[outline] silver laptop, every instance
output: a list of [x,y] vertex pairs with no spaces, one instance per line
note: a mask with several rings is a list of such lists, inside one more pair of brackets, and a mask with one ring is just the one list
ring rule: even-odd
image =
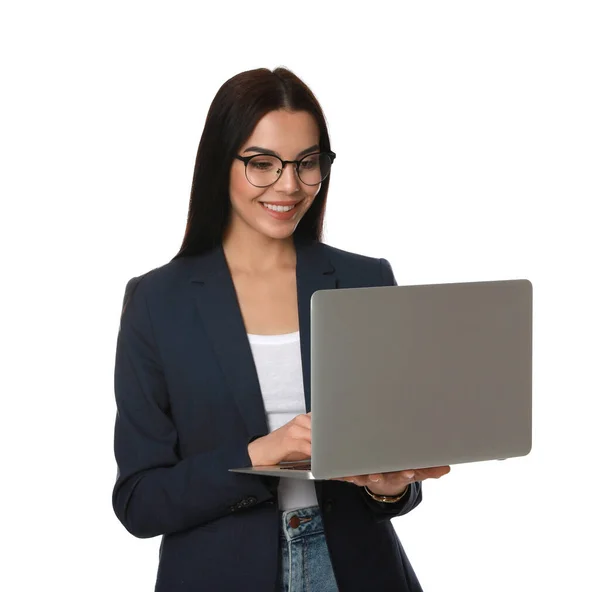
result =
[[528,279],[466,283],[318,290],[311,298],[311,367],[312,457],[307,461],[281,463],[275,466],[229,469],[237,472],[306,479],[321,479],[525,456],[531,451],[532,433],[532,286]]

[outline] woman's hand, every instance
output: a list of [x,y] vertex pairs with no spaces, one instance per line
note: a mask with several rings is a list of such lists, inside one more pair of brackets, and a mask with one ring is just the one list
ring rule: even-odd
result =
[[283,461],[296,461],[309,459],[311,455],[311,412],[296,416],[290,422],[262,437],[258,438],[249,444],[248,451],[253,466],[275,465]]
[[433,478],[437,479],[450,472],[450,466],[440,466],[436,467],[374,474],[339,478],[332,480],[338,480],[351,482],[358,486],[367,486],[370,491],[376,495],[397,496],[402,494],[411,482],[423,481],[427,479]]

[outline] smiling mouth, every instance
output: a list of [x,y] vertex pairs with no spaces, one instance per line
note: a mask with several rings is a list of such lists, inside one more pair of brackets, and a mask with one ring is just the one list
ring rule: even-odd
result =
[[301,202],[298,202],[294,204],[284,205],[279,205],[271,204],[267,202],[260,202],[263,207],[272,211],[279,212],[288,212],[296,208]]

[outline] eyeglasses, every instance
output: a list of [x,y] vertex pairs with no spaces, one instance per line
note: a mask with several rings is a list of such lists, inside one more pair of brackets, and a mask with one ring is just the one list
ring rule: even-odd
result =
[[337,155],[333,152],[329,151],[310,154],[300,160],[284,161],[275,155],[265,154],[259,154],[243,157],[236,154],[236,158],[243,162],[245,166],[245,174],[248,181],[256,187],[267,187],[275,183],[280,177],[286,164],[294,164],[299,178],[304,184],[311,186],[318,185],[326,179],[330,172],[332,163]]

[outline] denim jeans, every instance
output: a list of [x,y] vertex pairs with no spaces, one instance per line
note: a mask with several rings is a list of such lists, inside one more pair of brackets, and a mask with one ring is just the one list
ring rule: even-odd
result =
[[281,525],[281,531],[279,553],[279,577],[280,589],[284,592],[339,592],[335,579],[325,538],[320,511],[318,505],[306,508],[280,512]]

